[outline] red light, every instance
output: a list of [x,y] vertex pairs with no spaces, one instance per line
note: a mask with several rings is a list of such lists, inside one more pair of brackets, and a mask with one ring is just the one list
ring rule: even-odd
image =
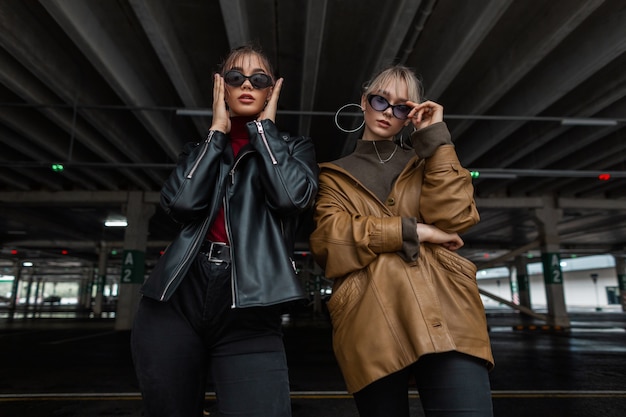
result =
[[16,255],[18,254],[18,250],[14,249],[12,249],[10,253],[12,254],[10,255]]
[[490,257],[489,253],[484,253],[483,255],[483,259],[484,258],[486,259]]
[[62,255],[66,255],[68,254],[68,250],[63,249],[62,251],[61,249],[61,253]]
[[603,173],[598,176],[598,178],[599,180],[604,181],[608,181],[611,177],[612,176],[608,173]]

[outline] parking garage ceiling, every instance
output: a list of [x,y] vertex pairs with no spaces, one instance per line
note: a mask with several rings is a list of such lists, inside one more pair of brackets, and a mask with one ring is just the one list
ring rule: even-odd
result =
[[[478,174],[474,181],[482,222],[465,235],[464,254],[476,261],[503,257],[506,252],[536,250],[541,233],[537,212],[550,207],[562,215],[555,220],[563,254],[624,253],[626,238],[626,2],[615,0],[524,1],[520,0],[395,0],[214,0],[2,0],[0,8],[0,257],[11,260],[11,249],[32,257],[53,259],[63,247],[75,258],[94,261],[100,241],[114,247],[124,241],[124,231],[103,227],[106,216],[123,213],[129,193],[142,192],[147,203],[158,204],[158,192],[184,142],[202,139],[210,125],[211,75],[230,48],[251,41],[262,46],[274,62],[278,75],[285,78],[276,122],[284,130],[313,137],[319,162],[335,159],[351,151],[359,134],[345,134],[335,127],[334,114],[342,105],[358,102],[363,82],[380,67],[393,62],[413,67],[424,81],[426,98],[442,103],[461,163]],[[157,253],[175,234],[176,226],[157,209],[149,224],[149,248]],[[301,233],[299,248],[306,251],[307,227]],[[340,118],[348,126],[358,121],[349,114]],[[63,164],[63,171],[53,171],[52,164]]]

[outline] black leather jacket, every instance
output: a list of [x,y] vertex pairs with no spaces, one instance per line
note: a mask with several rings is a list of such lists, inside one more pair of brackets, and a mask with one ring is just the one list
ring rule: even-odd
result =
[[233,307],[265,306],[303,298],[305,294],[296,275],[292,258],[295,234],[299,214],[312,205],[318,188],[318,171],[313,143],[309,138],[282,135],[270,120],[247,122],[250,142],[242,148],[235,160],[228,136],[218,131],[210,131],[208,137],[201,143],[187,144],[176,167],[161,189],[161,204],[167,214],[182,225],[177,237],[170,243],[140,291],[145,296],[165,302],[170,298],[184,277],[197,254],[208,230],[221,206],[225,205],[226,227],[231,246]]

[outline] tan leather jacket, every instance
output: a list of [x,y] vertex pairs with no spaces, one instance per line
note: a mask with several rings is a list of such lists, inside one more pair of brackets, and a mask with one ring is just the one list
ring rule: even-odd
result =
[[472,262],[438,245],[421,244],[417,262],[405,262],[397,253],[403,245],[401,217],[411,217],[449,232],[462,232],[478,222],[479,218],[473,196],[473,187],[469,172],[461,166],[453,145],[441,145],[427,160],[415,156],[403,170],[384,204],[348,172],[332,163],[322,163],[315,215],[316,227],[310,238],[311,249],[316,260],[324,269],[326,277],[334,279],[333,294],[328,304],[333,326],[333,347],[349,392],[359,391],[371,382],[408,366],[424,354],[456,350],[483,359],[490,369],[493,361],[484,310],[476,282],[476,267]]

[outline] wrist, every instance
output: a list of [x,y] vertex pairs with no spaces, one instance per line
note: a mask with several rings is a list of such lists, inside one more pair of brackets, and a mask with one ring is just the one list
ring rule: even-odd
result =
[[420,242],[426,242],[430,240],[430,235],[429,237],[430,230],[427,225],[426,225],[422,223],[417,223],[416,228],[417,235]]
[[223,126],[217,125],[211,125],[210,129],[208,130],[213,131],[215,131],[220,132],[225,134],[227,129]]

